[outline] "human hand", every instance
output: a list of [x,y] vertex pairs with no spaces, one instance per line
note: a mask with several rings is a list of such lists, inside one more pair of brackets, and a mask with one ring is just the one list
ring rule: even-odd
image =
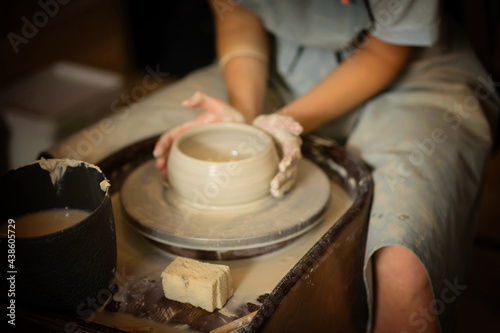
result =
[[153,155],[156,159],[155,166],[165,178],[167,175],[167,162],[169,153],[172,143],[177,136],[188,129],[199,125],[218,122],[244,122],[244,118],[242,114],[228,104],[221,100],[198,91],[186,100],[182,102],[182,106],[194,108],[199,107],[203,108],[205,111],[197,117],[178,126],[164,133],[157,141],[153,151]]
[[278,166],[278,172],[271,181],[270,186],[270,194],[274,197],[280,197],[292,187],[296,179],[298,171],[298,163],[301,157],[301,146],[302,142],[300,135],[303,130],[302,126],[292,118],[275,113],[268,115],[263,115],[259,116],[253,121],[253,125],[262,129],[273,136],[280,146],[282,153],[282,158]]

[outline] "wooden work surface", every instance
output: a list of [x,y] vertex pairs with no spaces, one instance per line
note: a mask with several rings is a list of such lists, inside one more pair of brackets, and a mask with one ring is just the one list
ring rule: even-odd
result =
[[[118,262],[115,280],[109,291],[114,295],[104,308],[91,312],[85,317],[68,317],[37,311],[21,311],[20,317],[29,327],[36,326],[38,332],[65,332],[69,323],[76,323],[81,332],[187,332],[191,331],[208,332],[251,313],[253,319],[237,330],[273,332],[282,331],[292,332],[319,331],[338,328],[343,332],[363,332],[367,316],[363,284],[362,269],[368,216],[372,192],[371,178],[362,163],[351,156],[342,148],[329,141],[304,138],[304,155],[314,161],[326,171],[331,180],[344,188],[354,201],[347,211],[324,231],[317,228],[309,232],[319,232],[304,255],[298,259],[285,253],[301,242],[302,238],[283,249],[265,256],[283,256],[283,261],[290,260],[292,269],[287,269],[283,277],[274,282],[268,293],[255,291],[251,299],[233,297],[225,308],[210,313],[199,308],[166,299],[161,288],[160,273],[175,256],[157,248],[124,221],[116,196],[119,192],[119,185],[129,171],[146,159],[156,138],[151,138],[115,154],[98,164],[114,186],[113,203],[117,225],[118,253]],[[258,268],[250,259],[233,261],[238,270],[246,266]],[[242,289],[244,284],[253,282],[236,279],[236,289]],[[142,257],[138,256],[137,251],[142,252]]]

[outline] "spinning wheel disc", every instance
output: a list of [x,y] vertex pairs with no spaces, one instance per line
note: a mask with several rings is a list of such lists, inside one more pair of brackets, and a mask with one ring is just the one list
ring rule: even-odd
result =
[[153,160],[148,161],[136,168],[127,178],[122,186],[120,196],[125,212],[133,226],[144,235],[152,240],[169,246],[192,250],[224,252],[268,247],[288,241],[304,233],[320,221],[329,207],[331,187],[329,178],[317,165],[306,159],[301,159],[299,167],[299,174],[292,190],[279,199],[268,197],[248,205],[233,207],[203,207],[203,197],[193,203],[185,202],[166,186],[159,172],[155,169]]

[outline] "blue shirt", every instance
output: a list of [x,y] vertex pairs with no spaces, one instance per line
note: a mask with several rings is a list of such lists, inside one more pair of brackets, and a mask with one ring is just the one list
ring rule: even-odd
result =
[[276,36],[277,66],[278,73],[282,76],[294,95],[298,96],[308,91],[324,76],[337,66],[340,58],[347,56],[353,49],[353,44],[363,31],[369,31],[376,37],[384,41],[395,44],[423,47],[432,45],[437,41],[439,33],[439,0],[385,0],[351,1],[347,5],[338,0],[244,0],[240,3],[259,16],[265,28]]

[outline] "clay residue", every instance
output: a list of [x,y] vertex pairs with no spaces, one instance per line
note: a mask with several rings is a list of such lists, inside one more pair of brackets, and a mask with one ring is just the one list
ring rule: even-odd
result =
[[51,159],[47,160],[42,157],[39,163],[40,167],[45,170],[49,172],[52,183],[54,185],[60,181],[64,175],[68,166],[75,167],[79,166],[83,162],[69,159]]
[[100,187],[103,192],[107,192],[107,191],[111,185],[109,181],[110,180],[104,179],[102,182],[101,180]]
[[[101,169],[98,166],[80,161],[76,160],[68,159],[48,159],[41,158],[39,162],[38,162],[41,168],[49,172],[52,183],[54,185],[58,184],[63,177],[68,167],[77,167],[83,164],[86,168],[91,167],[102,173]],[[100,182],[100,187],[102,191],[106,192],[110,186],[110,181],[106,179]]]
[[348,177],[348,173],[346,169],[342,166],[336,163],[331,159],[327,159],[327,163],[330,168],[338,173],[341,177],[346,178]]
[[237,316],[226,308],[224,307],[220,309],[219,308],[219,313],[227,317],[232,317]]

